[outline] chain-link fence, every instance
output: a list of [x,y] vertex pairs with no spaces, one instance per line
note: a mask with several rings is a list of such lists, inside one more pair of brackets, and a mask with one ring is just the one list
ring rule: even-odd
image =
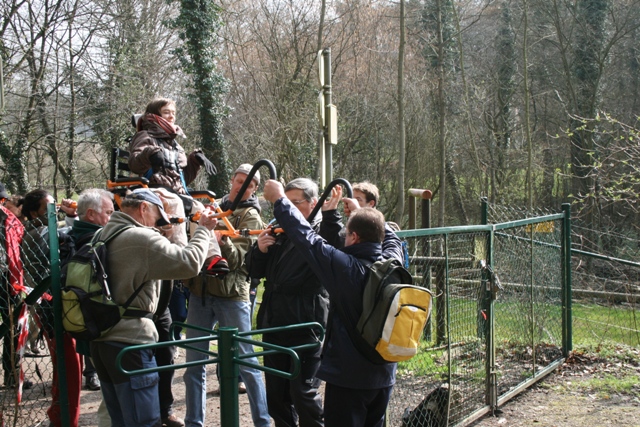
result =
[[[596,229],[593,222],[589,225],[581,218],[574,218],[572,222],[571,230],[572,250],[572,323],[573,345],[587,345],[597,346],[605,342],[619,343],[637,347],[640,346],[640,318],[637,313],[640,301],[640,237],[633,227],[602,224]],[[550,214],[554,212],[540,210],[532,211],[500,205],[487,204],[488,222],[495,223],[509,221],[519,218]]]
[[[631,234],[617,233],[611,230],[596,231],[582,226],[579,222],[572,228],[573,254],[573,305],[572,309],[574,338],[574,344],[597,346],[605,342],[622,343],[636,347],[640,347],[640,318],[638,314],[638,306],[640,302],[640,264],[637,257],[640,247],[640,240]],[[596,249],[584,244],[586,236],[598,236]]]
[[563,214],[488,226],[453,227],[441,229],[403,231],[398,233],[408,244],[411,270],[418,284],[430,288],[435,296],[431,320],[425,331],[420,353],[410,361],[399,364],[397,380],[389,407],[389,425],[418,427],[466,425],[510,397],[561,361],[563,338],[563,313],[562,308],[563,270],[562,244]]
[[[33,426],[48,423],[47,411],[51,404],[51,389],[53,372],[48,338],[53,336],[53,315],[50,292],[46,292],[39,298],[35,298],[48,281],[50,271],[49,254],[49,239],[47,226],[40,223],[30,222],[23,228],[15,217],[11,220],[4,211],[0,211],[0,220],[3,225],[0,229],[0,267],[2,274],[2,288],[0,298],[2,321],[1,325],[3,386],[0,390],[0,409],[1,425],[12,426]],[[39,288],[29,297],[35,287]]]

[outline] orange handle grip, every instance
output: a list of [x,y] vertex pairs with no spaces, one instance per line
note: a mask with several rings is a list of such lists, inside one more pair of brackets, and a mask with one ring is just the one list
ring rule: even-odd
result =
[[[72,201],[69,205],[68,207],[72,208],[73,209],[77,209],[77,203],[76,201]],[[63,205],[59,203],[55,205],[59,207]]]

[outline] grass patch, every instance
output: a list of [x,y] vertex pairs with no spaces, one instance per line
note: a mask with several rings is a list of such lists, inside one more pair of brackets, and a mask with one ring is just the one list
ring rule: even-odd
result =
[[634,346],[640,346],[640,317],[637,310],[632,307],[616,306],[603,306],[592,304],[573,303],[572,307],[573,329],[573,341],[575,345],[599,345],[608,342],[612,342]]
[[621,375],[606,374],[600,377],[580,378],[576,378],[557,387],[558,390],[577,392],[583,394],[592,394],[603,399],[609,399],[612,395],[621,394],[640,397],[640,379],[634,372]]
[[590,391],[595,392],[602,397],[607,397],[612,394],[636,394],[640,395],[640,378],[636,375],[626,375],[621,378],[608,374],[601,378],[594,378],[584,381],[576,383],[577,387],[586,391]]

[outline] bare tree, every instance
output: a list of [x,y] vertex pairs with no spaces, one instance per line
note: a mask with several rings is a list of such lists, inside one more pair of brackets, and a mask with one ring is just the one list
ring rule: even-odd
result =
[[405,43],[405,0],[400,0],[400,42],[398,52],[398,91],[397,95],[398,115],[398,149],[399,153],[398,160],[397,192],[396,223],[402,224],[404,209],[405,190],[404,189],[405,163],[405,127],[404,104],[404,65]]

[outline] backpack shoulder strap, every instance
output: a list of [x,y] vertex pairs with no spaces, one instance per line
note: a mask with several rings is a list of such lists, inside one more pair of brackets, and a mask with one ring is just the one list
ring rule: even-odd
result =
[[95,232],[92,239],[91,238],[91,243],[94,245],[99,242],[105,244],[107,243],[119,235],[127,229],[135,227],[132,225],[122,225],[117,228],[110,236],[105,239],[101,239],[100,237],[104,228],[101,228]]
[[[104,245],[119,235],[126,230],[135,226],[131,225],[122,225],[117,228],[108,238],[104,239],[100,239],[100,236],[103,229],[99,229],[94,235],[94,237],[92,240],[92,244],[102,243]],[[144,283],[139,285],[121,307],[127,310],[130,305],[143,288]]]

